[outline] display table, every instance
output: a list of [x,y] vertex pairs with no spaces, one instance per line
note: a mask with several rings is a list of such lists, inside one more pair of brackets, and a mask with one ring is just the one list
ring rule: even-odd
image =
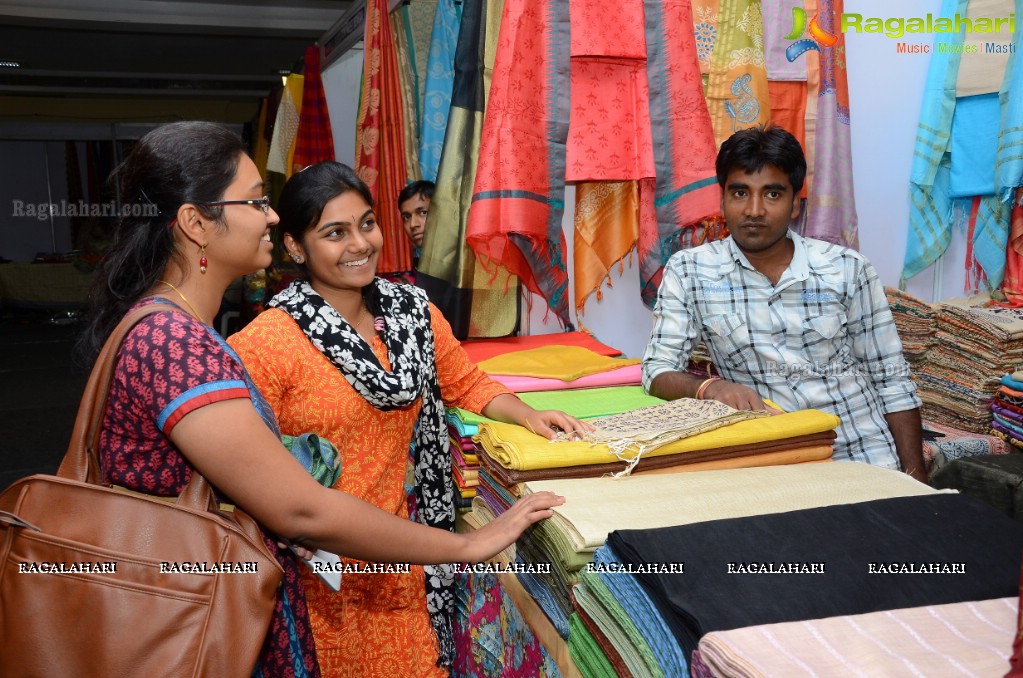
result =
[[0,307],[59,309],[78,308],[86,303],[93,277],[93,273],[84,273],[70,263],[0,263]]

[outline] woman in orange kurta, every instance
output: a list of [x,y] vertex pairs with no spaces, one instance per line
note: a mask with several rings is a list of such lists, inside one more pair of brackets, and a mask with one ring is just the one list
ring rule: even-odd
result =
[[[557,411],[535,411],[475,367],[455,339],[446,320],[418,289],[374,278],[383,238],[374,218],[369,191],[347,166],[327,161],[293,176],[282,193],[279,210],[285,245],[294,260],[305,267],[309,280],[295,283],[270,303],[274,306],[229,340],[274,410],[284,434],[314,432],[336,444],[342,455],[342,472],[337,487],[398,516],[408,517],[410,502],[424,523],[450,526],[453,513],[447,434],[436,430],[439,401],[553,436],[557,429],[575,431],[584,425]],[[422,566],[401,574],[344,574],[340,591],[335,593],[306,568],[303,575],[320,665],[324,676],[445,675],[452,647],[445,642],[445,614],[428,612],[428,596],[436,607],[450,606],[451,597],[434,580],[428,587]],[[423,468],[429,448],[439,451],[432,467]],[[406,485],[415,485],[415,501],[407,501]],[[384,404],[378,392],[392,388]]]

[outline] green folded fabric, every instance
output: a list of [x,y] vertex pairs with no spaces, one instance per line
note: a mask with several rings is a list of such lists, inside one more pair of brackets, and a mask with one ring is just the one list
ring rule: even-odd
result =
[[[664,676],[663,669],[650,646],[631,618],[598,574],[588,571],[584,568],[580,574],[580,584],[574,589],[577,593],[576,601],[595,621],[599,619],[601,628],[609,636],[605,623],[610,626],[612,621],[627,640],[632,649],[626,653],[631,656],[627,659],[622,648],[616,645],[630,669],[638,658],[648,670],[644,674],[660,678]],[[579,586],[585,586],[584,591],[579,591]]]
[[[609,416],[652,405],[663,404],[664,400],[646,394],[641,386],[618,386],[610,387],[555,391],[529,392],[518,395],[525,403],[538,410],[560,410],[579,419],[589,419]],[[456,416],[465,424],[477,424],[491,420],[481,415],[460,409],[455,409]]]
[[338,449],[329,441],[320,437],[313,433],[306,433],[299,436],[282,435],[281,439],[283,444],[311,475],[317,482],[326,487],[333,487],[340,477],[341,471],[341,459]]
[[569,619],[570,634],[569,639],[569,652],[577,667],[585,678],[617,678],[617,675],[608,659],[577,614],[573,613]]

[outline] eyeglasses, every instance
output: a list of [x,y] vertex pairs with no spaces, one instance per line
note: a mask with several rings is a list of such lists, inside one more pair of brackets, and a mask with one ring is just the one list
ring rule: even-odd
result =
[[270,199],[266,195],[259,199],[237,200],[229,200],[199,203],[199,204],[206,206],[217,206],[237,204],[243,204],[257,206],[262,210],[264,214],[268,214],[270,207]]

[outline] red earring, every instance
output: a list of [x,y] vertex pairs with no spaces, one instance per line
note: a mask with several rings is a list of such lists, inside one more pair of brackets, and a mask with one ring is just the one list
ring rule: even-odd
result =
[[200,246],[200,251],[199,266],[201,274],[205,274],[207,270],[208,262],[205,252],[206,244]]

